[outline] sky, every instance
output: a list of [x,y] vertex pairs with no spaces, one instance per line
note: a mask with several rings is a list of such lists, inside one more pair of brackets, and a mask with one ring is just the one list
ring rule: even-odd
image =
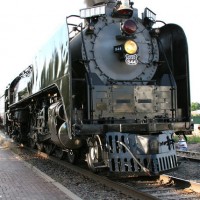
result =
[[[86,7],[83,0],[78,0],[74,1],[64,0],[7,0],[0,2],[0,64],[1,62],[0,70],[0,95],[2,95],[6,87],[10,82],[12,80],[31,64],[32,59],[36,53],[61,25],[65,23],[66,16],[73,14],[79,14],[79,9]],[[147,7],[153,11],[156,15],[157,20],[161,20],[167,23],[174,23],[180,25],[184,30],[187,37],[189,52],[190,74],[191,102],[200,102],[199,82],[200,74],[200,66],[198,66],[198,61],[200,57],[198,47],[200,47],[199,33],[200,29],[199,23],[200,15],[199,8],[197,5],[198,1],[191,1],[191,2],[184,0],[179,1],[173,0],[164,1],[158,0],[134,0],[134,7],[138,8],[139,18],[145,7]]]

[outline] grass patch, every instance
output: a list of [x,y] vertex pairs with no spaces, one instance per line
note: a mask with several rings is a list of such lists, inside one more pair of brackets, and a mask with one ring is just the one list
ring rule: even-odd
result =
[[[195,143],[200,143],[200,136],[197,136],[190,135],[186,136],[187,138],[187,143],[192,143],[190,144]],[[178,142],[179,139],[177,135],[175,135],[173,139],[176,141],[174,142]]]

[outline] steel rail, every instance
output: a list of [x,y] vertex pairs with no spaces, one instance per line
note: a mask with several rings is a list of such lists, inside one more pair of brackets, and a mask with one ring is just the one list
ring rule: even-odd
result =
[[195,160],[200,162],[200,153],[199,152],[185,151],[181,151],[177,150],[177,156],[180,157],[190,159]]
[[89,171],[72,164],[68,163],[65,161],[59,160],[42,152],[39,152],[38,150],[37,154],[45,158],[47,158],[54,162],[56,162],[68,168],[69,169],[81,174],[89,178],[106,186],[122,193],[126,195],[131,197],[134,200],[157,200],[159,199],[154,196],[150,195],[146,193],[144,193],[134,189],[133,188],[122,183],[116,182],[109,179],[105,177],[100,176]]
[[[160,199],[162,198],[155,196],[158,194],[155,194],[151,195],[150,193],[155,190],[159,190],[159,186],[172,185],[177,189],[177,188],[181,189],[179,190],[186,189],[191,192],[200,193],[200,184],[187,180],[167,175],[161,175],[157,178],[149,177],[149,180],[153,179],[153,183],[160,183],[160,185],[152,186],[152,188],[148,190],[148,186],[145,185],[145,180],[144,183],[144,188],[147,187],[147,189],[141,190],[137,188],[137,181],[135,181],[135,189],[134,186],[129,186],[125,183],[121,183],[116,181],[111,180],[105,176],[101,176],[87,170],[71,164],[66,162],[66,161],[59,160],[55,157],[49,156],[45,153],[39,151],[36,153],[41,156],[47,158],[64,166],[93,180],[105,185],[106,186],[122,193],[131,197],[136,200],[143,200]],[[167,189],[163,191],[163,189],[160,189],[164,193],[157,196],[161,196],[163,195],[167,197]],[[196,196],[200,197],[200,195],[196,194],[192,194],[195,198]],[[175,191],[174,195],[179,195]],[[148,180],[148,176],[144,179]],[[142,178],[138,177],[141,181]],[[137,178],[134,179],[131,180],[137,180]],[[143,185],[142,180],[141,182]]]
[[200,183],[197,183],[192,181],[186,180],[179,178],[171,176],[165,175],[161,175],[160,177],[160,181],[164,181],[164,183],[173,183],[173,184],[178,186],[181,187],[189,189],[197,193],[200,193]]

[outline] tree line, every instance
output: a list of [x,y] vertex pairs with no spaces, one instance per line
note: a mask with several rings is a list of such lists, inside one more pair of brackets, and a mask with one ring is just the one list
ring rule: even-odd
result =
[[192,102],[191,105],[191,111],[200,110],[200,103],[196,102]]

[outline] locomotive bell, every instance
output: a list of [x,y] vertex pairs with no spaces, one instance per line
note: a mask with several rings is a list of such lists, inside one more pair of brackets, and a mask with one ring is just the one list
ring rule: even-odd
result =
[[118,17],[127,18],[131,17],[133,13],[133,9],[131,8],[130,7],[130,0],[120,0],[122,1],[117,1],[115,8],[113,10],[112,17]]

